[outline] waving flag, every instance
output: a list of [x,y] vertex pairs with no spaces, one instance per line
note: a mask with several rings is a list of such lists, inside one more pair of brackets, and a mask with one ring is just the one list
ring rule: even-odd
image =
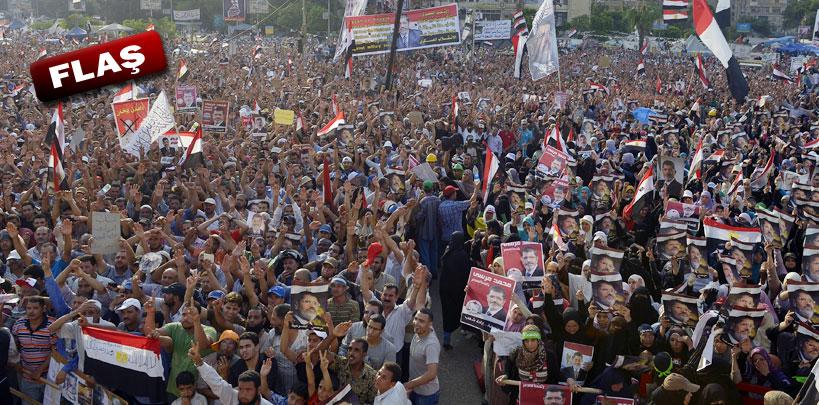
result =
[[642,54],[644,57],[647,53],[649,47],[649,43],[648,38],[644,38],[643,43],[640,49],[641,56]]
[[693,156],[689,171],[689,181],[695,178],[699,180],[701,179],[701,165],[703,158],[703,140],[704,139],[700,138],[695,154]]
[[737,192],[744,179],[743,173],[740,171],[737,175],[734,180],[731,184],[728,191],[727,195],[732,195]]
[[323,127],[319,130],[318,135],[321,136],[326,134],[336,129],[341,125],[345,124],[345,120],[343,111],[339,111],[334,118]]
[[63,164],[63,155],[65,144],[64,124],[63,117],[62,104],[58,103],[57,109],[54,112],[48,130],[46,137],[46,143],[50,144],[49,166],[55,192],[69,189],[69,185]]
[[794,79],[785,73],[783,71],[779,70],[778,65],[774,65],[773,67],[772,76],[773,78],[791,83],[794,83]]
[[514,78],[519,79],[521,78],[521,71],[522,61],[523,55],[525,51],[526,42],[528,37],[528,30],[526,35],[518,34],[512,37],[513,49],[515,57],[514,64]]
[[177,81],[182,81],[187,75],[189,71],[188,70],[187,65],[184,59],[181,59],[179,65],[177,73]]
[[330,175],[330,164],[327,156],[325,155],[324,157],[322,174],[323,186],[323,198],[324,204],[328,206],[332,206],[333,202],[333,196],[332,185]]
[[718,149],[707,158],[706,161],[713,162],[720,162],[724,156],[725,151],[723,150],[725,149]]
[[657,75],[655,85],[655,89],[658,94],[662,94],[662,81],[659,76],[660,75]]
[[179,134],[181,144],[186,147],[186,152],[179,164],[185,169],[191,169],[205,166],[202,144],[202,130],[198,123],[194,123],[194,128],[191,129],[192,132]]
[[455,128],[457,128],[457,118],[459,111],[459,104],[456,96],[452,97],[451,113],[452,119],[452,123]]
[[634,212],[638,212],[645,206],[650,203],[653,197],[655,189],[654,184],[654,172],[653,165],[651,165],[644,174],[638,185],[638,188],[633,198],[632,202],[627,205],[623,210],[623,218],[627,221],[631,222],[633,227],[634,217]]
[[47,54],[47,49],[45,48],[41,48],[38,54],[37,60],[44,58]]
[[730,25],[730,0],[718,0],[715,10],[714,18],[715,18],[721,30],[726,30]]
[[335,94],[332,97],[332,101],[331,103],[333,114],[338,114],[340,110],[337,102],[337,98]]
[[641,59],[638,64],[637,69],[637,75],[645,75],[645,68],[644,61]]
[[714,239],[725,242],[730,241],[733,239],[746,244],[754,244],[761,241],[761,233],[759,228],[753,228],[737,227],[723,224],[712,218],[705,218],[703,221],[703,227],[706,238]]
[[300,110],[297,114],[296,121],[296,131],[303,131],[305,126],[301,111]]
[[254,46],[253,57],[255,59],[259,59],[257,58],[261,57],[262,52],[262,48],[261,45],[258,44]]
[[706,89],[710,88],[710,82],[707,77],[706,74],[701,54],[698,54],[695,63],[699,79],[703,87]]
[[544,139],[543,148],[545,150],[547,146],[551,146],[560,151],[564,154],[571,160],[571,156],[565,143],[562,138],[561,131],[558,125],[556,123],[555,126],[550,129],[548,133],[548,136]]
[[484,205],[485,203],[486,205],[489,194],[491,191],[491,184],[500,166],[497,158],[488,146],[486,148],[486,153],[484,171],[482,181],[482,192]]
[[694,24],[696,33],[705,46],[719,59],[721,63],[726,70],[727,80],[732,95],[737,101],[744,102],[749,91],[749,87],[747,81],[742,73],[738,62],[727,42],[723,33],[714,19],[706,0],[693,0]]
[[528,60],[530,73],[534,82],[548,76],[559,70],[559,59],[557,47],[557,38],[555,28],[555,18],[554,3],[550,1],[544,1],[541,5],[534,18],[532,30],[526,42],[529,56]]
[[89,374],[94,376],[96,383],[113,390],[120,390],[129,394],[142,397],[146,396],[156,400],[164,397],[166,382],[163,377],[165,372],[161,357],[159,340],[130,334],[118,331],[114,331],[93,327],[82,327],[82,341],[85,355],[81,357],[83,363],[80,368]]
[[663,0],[663,19],[665,23],[680,23],[685,22],[688,18],[688,4],[687,0]]
[[763,189],[768,182],[774,167],[775,152],[771,150],[771,154],[764,168],[758,169],[752,174],[751,179],[750,185],[753,190],[758,190]]
[[137,88],[131,80],[126,85],[121,88],[114,96],[113,103],[117,103],[118,102],[131,100],[137,98]]
[[549,235],[554,243],[558,248],[558,249],[563,251],[567,250],[567,245],[563,238],[559,228],[556,222],[557,221],[553,221],[552,227],[550,228]]
[[589,81],[590,85],[590,89],[596,91],[602,91],[606,93],[607,94],[609,94],[609,88],[601,84],[597,83],[593,81]]
[[698,98],[697,99],[693,105],[691,107],[689,113],[693,113],[699,115],[700,113],[701,103],[700,105],[701,100],[702,99]]
[[347,52],[346,51],[345,62],[345,79],[350,79],[352,74],[353,64],[353,46],[349,46]]
[[529,32],[527,23],[522,10],[518,10],[513,16],[513,32],[515,32],[515,35],[522,36],[526,36]]
[[154,31],[155,29],[155,24],[151,23],[149,23],[146,27],[146,31]]

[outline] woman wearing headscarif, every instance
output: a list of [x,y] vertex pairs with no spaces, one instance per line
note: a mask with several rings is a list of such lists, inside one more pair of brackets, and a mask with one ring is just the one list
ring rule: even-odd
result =
[[[502,386],[506,386],[505,390],[509,393],[510,397],[513,401],[518,395],[518,388],[510,382],[520,381],[555,384],[557,380],[559,367],[553,355],[549,353],[541,337],[541,333],[538,327],[534,325],[526,325],[522,331],[522,345],[514,349],[507,358],[504,370],[508,373],[495,378],[496,383]],[[550,368],[555,372],[549,372]]]
[[[747,357],[744,371],[740,375],[733,366],[731,376],[735,384],[741,382],[767,387],[786,392],[793,392],[793,383],[779,368],[775,366],[768,352],[762,347],[753,348]],[[732,361],[737,362],[736,356],[732,356]]]
[[[634,398],[634,384],[631,383],[631,377],[630,373],[622,369],[611,366],[605,369],[600,376],[593,380],[588,387],[598,389],[602,391],[602,395],[623,398]],[[592,405],[597,403],[596,401],[598,394],[584,394],[581,398],[580,405]]]
[[444,332],[444,338],[443,347],[447,350],[452,350],[450,336],[460,325],[461,308],[463,303],[465,294],[464,290],[468,282],[471,264],[465,245],[466,237],[462,231],[452,233],[452,239],[442,257],[442,269],[439,290],[442,301]]

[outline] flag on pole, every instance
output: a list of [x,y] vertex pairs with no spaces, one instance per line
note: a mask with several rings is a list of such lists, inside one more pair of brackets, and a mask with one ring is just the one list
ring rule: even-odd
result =
[[94,327],[82,327],[82,345],[85,355],[80,357],[82,362],[80,368],[89,374],[94,376],[96,383],[113,390],[119,390],[134,396],[149,397],[154,401],[164,397],[166,382],[163,377],[165,372],[161,356],[160,340],[130,334],[124,332],[108,330]]
[[769,158],[764,168],[759,169],[759,168],[755,170],[751,177],[750,185],[753,190],[758,190],[763,189],[768,182],[771,174],[773,170],[774,166],[775,151],[772,150]]
[[326,134],[334,130],[345,123],[345,120],[343,111],[339,111],[334,118],[323,127],[319,130],[318,135],[321,136]]
[[305,127],[304,122],[301,111],[299,111],[296,118],[296,131],[303,131],[304,127]]
[[645,56],[647,53],[649,46],[648,38],[644,38],[643,43],[640,49],[640,51],[641,55]]
[[632,202],[627,205],[623,210],[623,218],[627,221],[633,222],[633,213],[638,212],[647,204],[652,200],[655,189],[654,182],[653,164],[652,164],[644,174],[638,185],[638,189],[633,198]]
[[151,23],[149,23],[146,28],[146,31],[154,31],[155,29],[155,24]]
[[515,32],[515,35],[522,36],[526,36],[529,32],[527,23],[522,10],[518,10],[513,16],[513,32]]
[[692,105],[689,113],[693,113],[699,115],[700,113],[701,104],[700,103],[701,99],[699,98],[697,98],[697,99]]
[[704,139],[700,138],[695,154],[693,156],[689,171],[689,181],[695,178],[699,180],[701,177],[701,165],[703,158],[703,140]]
[[258,59],[260,56],[261,58],[262,48],[260,44],[258,44],[254,46],[253,57],[254,59]]
[[[554,243],[558,248],[559,250],[563,251],[567,250],[567,245],[563,238],[559,228],[555,220],[554,220],[549,232],[549,235],[552,239]],[[558,218],[555,215],[554,218]]]
[[482,181],[482,192],[484,205],[486,204],[491,188],[492,181],[500,166],[497,158],[488,146],[486,148],[486,154],[484,170]]
[[202,143],[202,129],[196,122],[192,130],[193,134],[192,138],[186,139],[180,134],[180,143],[184,144],[188,143],[185,154],[179,164],[185,169],[191,169],[199,167],[204,167],[205,165]]
[[175,121],[173,112],[171,110],[164,90],[162,90],[152,104],[148,113],[142,121],[137,129],[137,134],[146,134],[153,143],[167,132],[175,127]]
[[742,183],[744,178],[743,173],[740,171],[736,176],[734,180],[731,184],[728,191],[727,195],[732,195],[737,192],[739,187]]
[[791,83],[794,83],[794,79],[785,73],[783,71],[779,70],[778,65],[774,65],[773,68],[772,72],[772,76],[773,78]]
[[693,0],[694,25],[696,33],[705,46],[719,59],[721,63],[726,70],[727,80],[732,96],[738,101],[743,102],[749,91],[749,87],[746,79],[742,72],[738,62],[727,42],[723,33],[714,19],[706,0]]
[[187,75],[189,71],[188,70],[187,65],[184,59],[181,59],[178,68],[177,77],[177,81],[182,81]]
[[567,156],[568,159],[571,159],[566,145],[562,138],[561,132],[559,127],[557,124],[548,131],[548,136],[544,140],[542,149],[545,150],[548,145],[560,151]]
[[665,23],[680,23],[685,22],[688,18],[688,4],[687,0],[663,0],[663,19]]
[[707,77],[706,74],[703,61],[701,54],[697,54],[696,61],[695,59],[695,64],[700,82],[701,82],[702,86],[706,89],[710,88],[710,82]]
[[641,59],[638,64],[637,67],[637,75],[645,75],[645,68],[644,61]]
[[332,97],[331,103],[333,114],[338,114],[340,110],[337,102],[337,96],[334,94]]
[[37,60],[44,58],[47,54],[47,49],[45,48],[41,48],[38,54]]
[[715,18],[721,30],[725,31],[730,25],[730,0],[718,0],[715,10],[714,18]]
[[575,140],[575,134],[574,125],[571,125],[570,123],[570,128],[569,133],[567,137],[566,142],[574,142]]
[[656,76],[655,89],[658,94],[662,94],[662,82],[659,76],[659,75]]
[[345,64],[345,79],[350,79],[352,74],[353,64],[353,51],[352,53],[353,48],[354,47],[350,46],[347,51],[346,54],[345,59],[346,57]]
[[703,219],[703,228],[705,237],[726,242],[733,239],[742,243],[749,244],[754,244],[761,241],[761,231],[757,228],[751,228],[739,227],[723,224],[712,218],[707,217]]
[[63,167],[63,155],[65,144],[65,137],[62,104],[58,103],[57,108],[54,112],[46,136],[46,142],[50,145],[49,168],[53,183],[55,193],[61,191],[69,189],[68,179]]
[[451,113],[452,117],[452,121],[453,127],[457,128],[457,118],[459,111],[459,104],[457,98],[457,96],[453,96],[452,99]]
[[526,35],[517,34],[512,37],[513,49],[515,58],[514,63],[514,78],[519,79],[521,78],[521,73],[522,61],[523,55],[525,51],[527,38],[528,38],[528,30]]
[[554,3],[550,1],[543,1],[534,18],[532,30],[527,39],[527,47],[529,56],[528,61],[530,73],[533,81],[539,80],[559,70],[559,59],[557,45],[557,38],[555,28],[555,16]]
[[706,161],[717,162],[717,163],[721,161],[723,157],[725,152],[724,149],[720,149],[718,150],[717,150],[709,156],[706,160]]

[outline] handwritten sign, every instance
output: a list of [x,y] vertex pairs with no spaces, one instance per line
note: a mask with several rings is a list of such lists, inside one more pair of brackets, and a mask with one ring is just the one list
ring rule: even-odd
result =
[[292,125],[294,120],[295,114],[293,110],[281,109],[277,108],[274,112],[274,123],[282,125]]
[[92,232],[94,240],[90,247],[93,254],[116,254],[119,250],[121,233],[120,222],[120,216],[118,213],[92,212]]

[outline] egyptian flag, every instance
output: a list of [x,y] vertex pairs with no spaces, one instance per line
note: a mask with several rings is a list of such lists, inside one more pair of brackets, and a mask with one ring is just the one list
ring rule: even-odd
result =
[[723,224],[710,217],[706,217],[703,221],[704,234],[706,238],[727,242],[733,239],[742,243],[749,244],[759,243],[761,240],[761,233],[759,228],[751,228],[739,227]]
[[791,83],[794,83],[794,79],[781,70],[779,70],[778,65],[774,65],[773,67],[772,76],[773,78]]
[[706,89],[710,88],[710,82],[707,78],[701,54],[698,54],[695,63],[699,79],[703,87]]
[[654,169],[652,164],[645,173],[639,183],[637,191],[634,196],[632,202],[627,205],[623,210],[623,216],[625,220],[633,224],[632,216],[634,211],[639,212],[641,208],[647,204],[652,200],[655,189],[654,184]]
[[420,162],[416,156],[411,154],[410,154],[407,160],[408,160],[407,167],[410,171],[414,168],[418,166]]
[[725,153],[724,149],[719,149],[712,153],[706,160],[706,162],[714,162],[719,163],[722,159],[724,157],[724,153]]
[[528,38],[528,34],[525,35],[517,34],[512,37],[513,49],[515,57],[514,64],[514,78],[519,79],[521,78],[521,69],[523,56],[525,49],[526,42]]
[[17,97],[21,91],[25,88],[26,84],[25,82],[22,83],[14,87],[10,93],[12,97]]
[[335,94],[332,96],[331,105],[333,113],[334,114],[338,114],[340,110],[338,105],[336,96]]
[[758,190],[764,188],[766,184],[767,184],[774,167],[775,152],[771,150],[771,154],[765,166],[758,175],[752,175],[750,183],[752,190]]
[[700,113],[701,104],[700,103],[701,99],[699,98],[697,98],[697,99],[693,105],[691,107],[689,114],[695,114],[699,115]]
[[681,23],[688,19],[688,0],[663,0],[663,19],[665,23]]
[[179,65],[177,75],[177,81],[181,81],[188,75],[189,71],[187,67],[187,65],[184,59],[181,59]]
[[256,44],[254,48],[253,57],[254,59],[258,59],[261,55],[262,51],[262,48],[260,44]]
[[549,130],[549,134],[544,140],[543,149],[545,150],[547,146],[551,146],[560,151],[567,156],[570,161],[572,156],[569,153],[567,146],[563,140],[559,126],[557,124]]
[[322,136],[336,129],[341,125],[345,124],[345,119],[343,111],[339,111],[334,118],[323,127],[318,133],[319,136]]
[[629,140],[622,143],[624,153],[633,153],[636,157],[636,155],[645,151],[646,147],[646,140]]
[[205,165],[202,143],[202,130],[198,123],[194,123],[195,128],[192,137],[188,140],[184,138],[188,138],[180,134],[180,141],[183,145],[188,142],[187,149],[182,161],[180,163],[183,169],[193,169],[199,167],[204,167]]
[[730,25],[730,0],[718,0],[715,10],[714,17],[718,24],[721,30],[725,31]]
[[591,90],[596,91],[602,91],[606,93],[607,94],[609,94],[609,88],[601,84],[597,83],[593,81],[589,81],[590,87]]
[[254,100],[253,113],[258,114],[259,114],[260,110],[260,106],[257,100]]
[[86,373],[94,376],[96,383],[112,390],[118,390],[129,394],[133,396],[148,397],[155,401],[164,398],[165,387],[167,383],[164,379],[165,370],[163,365],[159,340],[117,331],[108,330],[89,326],[82,328],[82,347],[85,355],[80,357],[83,361],[80,367]]
[[657,75],[655,85],[655,89],[658,94],[662,94],[662,82],[659,76],[660,75]]
[[296,131],[303,131],[304,127],[305,127],[304,122],[301,111],[300,110],[297,114],[296,121]]
[[529,32],[527,23],[522,10],[518,10],[513,16],[513,30],[516,36],[526,36]]
[[345,79],[350,79],[352,74],[353,64],[353,57],[352,46],[350,46],[347,50],[345,58]]
[[807,149],[813,149],[819,147],[819,138],[812,140],[804,144],[804,148]]
[[332,186],[330,176],[330,165],[327,156],[324,157],[322,177],[323,181],[323,196],[324,204],[328,206],[332,206],[333,202],[333,197]]
[[735,193],[744,180],[744,176],[742,172],[740,171],[735,178],[731,184],[728,191],[727,195],[731,195]]
[[155,24],[151,23],[149,23],[146,28],[146,31],[154,31],[155,29]]
[[59,103],[52,117],[46,137],[46,143],[50,144],[49,168],[52,176],[53,181],[54,191],[57,192],[69,189],[68,179],[63,166],[63,155],[65,144],[64,126],[63,117],[62,104]]
[[566,142],[574,142],[575,138],[575,134],[574,125],[570,125],[570,127],[569,134],[568,134]]
[[641,59],[638,64],[637,67],[637,75],[645,75],[645,68],[644,61]]
[[484,171],[482,179],[482,191],[484,204],[486,204],[489,194],[492,188],[491,183],[497,172],[500,166],[497,157],[487,145],[486,148],[486,153]]
[[459,111],[459,104],[456,96],[453,96],[452,99],[451,113],[452,119],[452,123],[455,128],[457,128],[457,118]]
[[699,180],[702,178],[701,173],[701,168],[703,157],[703,140],[702,137],[699,141],[696,152],[693,156],[689,171],[689,181],[695,178]]
[[743,75],[738,62],[727,42],[723,33],[714,19],[710,9],[705,0],[693,0],[694,24],[696,33],[705,46],[719,59],[721,63],[726,70],[727,80],[732,96],[738,101],[743,102],[749,91],[749,87],[744,75]]
[[644,38],[643,43],[640,49],[640,51],[641,55],[645,56],[647,53],[649,46],[648,38]]
[[117,103],[118,102],[131,100],[136,98],[136,86],[133,85],[133,82],[129,81],[126,85],[121,88],[114,96],[113,103]]
[[62,46],[65,46],[65,42],[64,37],[60,37],[59,39],[58,37],[58,40]]
[[38,54],[37,60],[44,58],[47,54],[47,49],[45,48],[41,48]]
[[563,251],[567,250],[567,245],[563,238],[557,225],[556,221],[553,221],[552,227],[549,232],[549,235],[552,239],[555,245],[558,249]]

